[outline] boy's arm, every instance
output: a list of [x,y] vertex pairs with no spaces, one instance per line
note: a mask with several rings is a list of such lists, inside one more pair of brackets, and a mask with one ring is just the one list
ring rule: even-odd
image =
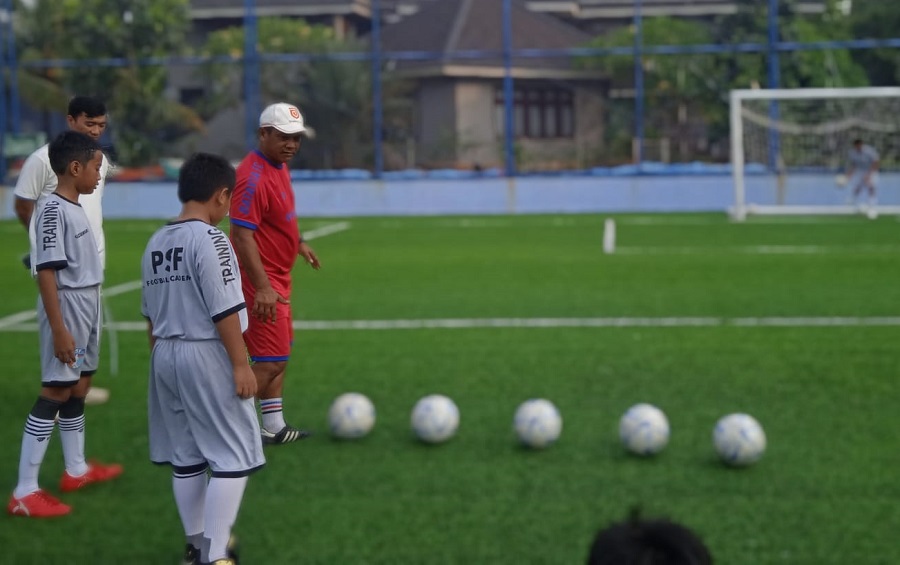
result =
[[246,399],[255,396],[257,391],[257,382],[255,376],[250,367],[245,345],[243,340],[239,312],[234,312],[216,322],[216,327],[233,367],[233,372],[236,394],[240,397]]
[[53,269],[43,269],[37,272],[38,285],[41,298],[52,333],[54,354],[59,361],[68,365],[75,362],[75,342],[64,322],[59,302],[55,272]]
[[151,321],[147,318],[147,333],[150,351],[152,352],[156,339],[153,334],[153,326]]
[[27,231],[34,211],[35,203],[40,197],[47,182],[47,166],[33,153],[28,157],[23,165],[18,177],[14,191],[15,197],[15,212],[20,221]]

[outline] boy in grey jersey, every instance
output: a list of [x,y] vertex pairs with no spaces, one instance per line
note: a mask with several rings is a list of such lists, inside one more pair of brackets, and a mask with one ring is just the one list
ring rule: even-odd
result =
[[99,145],[87,135],[71,131],[60,135],[49,146],[49,161],[58,178],[57,190],[42,200],[35,218],[37,237],[32,251],[40,295],[38,306],[42,379],[41,392],[25,423],[17,484],[8,505],[9,514],[33,517],[50,517],[68,514],[71,508],[38,487],[38,476],[57,414],[66,469],[59,484],[63,492],[76,490],[92,483],[113,479],[122,473],[121,466],[86,462],[84,452],[84,404],[91,377],[97,369],[100,325],[100,287],[103,277],[100,259],[87,216],[79,204],[79,195],[92,193],[100,178],[102,155]]
[[185,563],[234,564],[226,546],[241,503],[248,476],[265,464],[254,400],[258,384],[250,367],[242,335],[248,324],[236,256],[227,236],[215,226],[227,215],[235,182],[235,169],[222,157],[199,153],[186,160],[179,175],[178,195],[183,205],[180,217],[153,234],[142,257],[142,312],[149,322],[151,361],[148,404],[151,461],[172,466],[174,496],[186,537]]

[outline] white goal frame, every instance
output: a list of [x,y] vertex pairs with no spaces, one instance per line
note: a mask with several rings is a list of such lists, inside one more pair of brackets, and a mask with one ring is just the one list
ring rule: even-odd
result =
[[[730,91],[730,101],[731,162],[735,204],[729,211],[733,219],[741,221],[749,214],[789,215],[834,214],[857,214],[861,212],[859,207],[851,205],[818,206],[792,205],[759,205],[746,202],[744,137],[743,122],[741,112],[743,102],[750,100],[777,101],[784,100],[813,100],[863,98],[900,98],[900,87],[861,87],[859,88],[809,88],[787,89],[739,89]],[[886,206],[880,205],[875,207],[878,213],[900,215],[900,206]]]

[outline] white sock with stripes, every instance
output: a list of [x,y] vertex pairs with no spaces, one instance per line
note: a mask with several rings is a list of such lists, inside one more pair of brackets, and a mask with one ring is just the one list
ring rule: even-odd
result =
[[283,398],[271,398],[269,399],[260,399],[260,409],[262,416],[262,423],[264,429],[272,433],[276,433],[282,430],[286,425],[283,415]]
[[88,470],[88,466],[85,460],[84,444],[85,440],[85,418],[83,413],[75,418],[64,418],[60,417],[58,422],[65,463],[66,470],[70,476],[77,477],[83,476]]
[[208,479],[205,464],[202,469],[198,469],[188,472],[173,472],[173,491],[176,504],[188,542],[199,549],[204,529],[204,512],[206,500]]
[[236,520],[248,478],[248,476],[234,478],[212,477],[209,481],[206,500],[205,517],[204,547],[201,553],[201,561],[209,563],[227,557],[227,547],[233,525]]
[[13,494],[18,499],[39,490],[38,481],[39,470],[47,450],[55,423],[53,419],[39,419],[30,413],[26,420],[22,441],[18,482]]

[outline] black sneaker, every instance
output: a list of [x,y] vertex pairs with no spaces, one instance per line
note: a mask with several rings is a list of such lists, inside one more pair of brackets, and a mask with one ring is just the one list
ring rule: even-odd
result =
[[284,444],[307,438],[311,435],[311,432],[304,430],[295,428],[289,425],[284,425],[286,426],[276,433],[269,432],[265,428],[261,428],[261,435],[263,444],[269,445],[276,444]]
[[[201,553],[199,549],[190,544],[186,544],[183,559],[183,565],[202,565],[201,560],[200,562]],[[237,544],[237,538],[232,534],[229,539],[227,546],[227,556],[231,563],[235,565],[238,565]]]
[[192,545],[190,544],[186,544],[182,561],[182,565],[200,565],[200,550]]

